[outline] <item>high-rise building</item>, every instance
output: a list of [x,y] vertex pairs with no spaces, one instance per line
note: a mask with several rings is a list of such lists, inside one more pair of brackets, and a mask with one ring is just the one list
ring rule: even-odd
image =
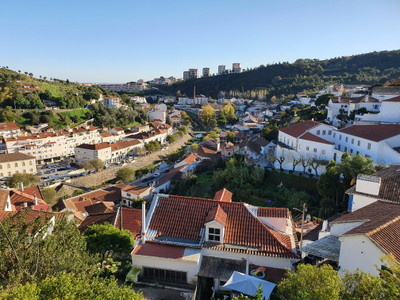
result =
[[183,74],[183,80],[187,80],[191,78],[190,77],[189,71],[184,71]]
[[218,75],[221,75],[225,73],[226,71],[226,66],[225,65],[222,65],[218,66]]
[[241,73],[241,64],[239,63],[233,63],[232,66],[232,72],[235,73]]
[[205,77],[209,77],[210,75],[210,68],[203,68],[202,76]]
[[192,79],[198,78],[198,69],[189,69],[189,78]]

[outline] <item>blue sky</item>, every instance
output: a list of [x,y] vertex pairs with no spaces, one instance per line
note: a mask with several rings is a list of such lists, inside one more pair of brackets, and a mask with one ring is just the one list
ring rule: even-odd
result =
[[375,51],[400,49],[400,36],[398,32],[400,25],[400,0],[371,1],[367,0],[311,0],[307,1],[299,0],[213,0],[127,1],[123,0],[107,1],[98,0],[62,1],[20,0],[3,3],[0,18],[0,66],[7,66],[11,69],[32,72],[35,77],[44,76],[81,82],[120,83],[141,79],[148,80],[161,76],[171,76],[182,77],[182,72],[190,68],[198,68],[200,74],[203,67],[210,67],[212,73],[216,73],[218,65],[226,65],[230,69],[233,62],[240,62],[243,69],[280,61],[292,62],[299,58],[314,58],[323,59]]

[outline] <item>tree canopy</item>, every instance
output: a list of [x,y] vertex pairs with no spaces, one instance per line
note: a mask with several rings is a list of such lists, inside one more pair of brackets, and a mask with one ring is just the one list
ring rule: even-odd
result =
[[18,184],[18,183],[22,182],[24,186],[25,187],[29,187],[40,183],[40,178],[32,174],[26,173],[16,173],[6,181],[7,185],[12,188],[17,188]]
[[128,182],[133,181],[135,175],[135,171],[131,168],[127,167],[121,167],[116,173],[116,180],[120,180],[124,182]]

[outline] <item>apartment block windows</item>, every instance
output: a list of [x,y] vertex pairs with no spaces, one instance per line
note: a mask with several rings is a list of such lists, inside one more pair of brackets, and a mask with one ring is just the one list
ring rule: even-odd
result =
[[369,151],[371,148],[371,143],[368,143],[367,148]]
[[358,139],[357,146],[360,146],[361,143]]
[[[336,133],[334,133],[333,136],[334,139],[336,137]],[[328,134],[331,134],[329,132],[331,131],[329,131]]]
[[216,228],[209,228],[209,233],[208,240],[213,241],[220,241],[220,233],[221,235],[220,229]]
[[10,168],[10,164],[7,164],[7,168]]
[[354,144],[354,139],[352,137],[351,141],[351,144]]
[[15,163],[15,167],[18,167],[18,163]]
[[346,137],[345,142],[348,142],[348,137]]
[[342,135],[339,135],[339,140],[341,140],[342,139]]
[[341,149],[341,145],[338,145],[338,149],[340,152]]

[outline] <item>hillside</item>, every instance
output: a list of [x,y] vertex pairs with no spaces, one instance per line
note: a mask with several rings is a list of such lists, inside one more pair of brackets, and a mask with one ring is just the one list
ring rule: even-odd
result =
[[[90,87],[82,86],[78,83],[71,82],[54,78],[49,78],[40,76],[40,79],[34,77],[32,73],[24,74],[2,67],[0,70],[0,107],[4,107],[9,106],[24,109],[44,108],[43,100],[50,100],[55,102],[60,108],[67,109],[71,109],[85,107],[88,100],[96,96],[95,92],[99,92],[106,96],[109,95],[118,95],[113,92],[104,90],[98,87]],[[21,82],[28,85],[32,83],[36,87],[24,89],[31,92],[27,93],[18,91],[21,87]],[[82,94],[84,98],[76,96]]]
[[292,64],[285,62],[259,67],[236,74],[229,74],[196,79],[179,82],[168,87],[159,87],[167,92],[174,93],[180,92],[192,97],[194,85],[197,92],[215,98],[219,96],[231,96],[251,98],[257,98],[263,100],[269,100],[273,96],[280,97],[304,91],[320,90],[332,84],[340,83],[347,84],[368,84],[381,83],[400,77],[400,50],[384,51],[344,57],[339,57],[325,60],[309,59],[299,59]]

